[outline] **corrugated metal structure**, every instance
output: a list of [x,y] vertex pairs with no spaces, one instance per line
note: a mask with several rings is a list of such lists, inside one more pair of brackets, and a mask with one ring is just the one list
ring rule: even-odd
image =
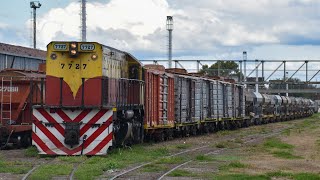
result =
[[8,68],[12,69],[31,70],[38,70],[39,64],[44,63],[46,55],[46,51],[39,50],[26,47],[12,45],[8,44],[0,43],[0,70],[6,69]]

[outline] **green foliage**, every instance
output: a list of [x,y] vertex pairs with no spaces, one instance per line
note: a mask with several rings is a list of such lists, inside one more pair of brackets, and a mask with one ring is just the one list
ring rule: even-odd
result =
[[209,67],[208,65],[203,65],[201,71],[200,69],[200,73],[204,73],[209,75],[212,76],[219,76],[217,75],[224,76],[228,76],[235,75],[239,76],[239,67],[237,63],[233,61],[217,61],[217,62],[213,64]]

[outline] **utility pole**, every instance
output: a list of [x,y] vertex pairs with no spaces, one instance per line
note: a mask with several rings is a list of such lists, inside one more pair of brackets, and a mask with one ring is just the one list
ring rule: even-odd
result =
[[167,16],[166,25],[166,29],[167,29],[169,33],[168,42],[169,40],[168,47],[168,64],[169,68],[172,68],[172,39],[173,23],[173,17],[171,16]]
[[81,40],[82,42],[86,42],[86,0],[81,0],[81,14],[80,12],[81,20]]
[[33,10],[33,48],[36,49],[36,9],[41,7],[41,3],[38,1],[31,1],[30,4],[30,8],[34,9]]

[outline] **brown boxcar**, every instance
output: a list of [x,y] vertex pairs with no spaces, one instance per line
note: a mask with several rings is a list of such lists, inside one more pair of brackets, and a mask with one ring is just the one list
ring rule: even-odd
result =
[[144,123],[145,129],[152,129],[167,128],[174,127],[174,79],[173,75],[164,71],[160,71],[161,67],[156,68],[155,69],[153,65],[151,70],[150,65],[145,71],[145,87],[146,91],[145,102],[145,118]]
[[0,72],[0,119],[1,123],[0,127],[0,140],[1,146],[5,146],[9,143],[20,144],[18,145],[26,146],[31,145],[32,115],[32,105],[40,103],[44,101],[43,96],[40,89],[41,83],[44,84],[44,74],[39,72],[18,70],[11,69],[7,69]]

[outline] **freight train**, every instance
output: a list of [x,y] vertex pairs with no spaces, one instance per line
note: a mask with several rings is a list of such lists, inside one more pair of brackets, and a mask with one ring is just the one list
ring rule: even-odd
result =
[[35,71],[14,69],[7,69],[0,71],[0,148],[3,149],[14,147],[27,147],[31,145],[32,119],[32,108],[33,104],[39,104],[43,100],[42,97],[40,87],[41,81],[45,78],[45,74],[39,71]]
[[252,125],[294,119],[312,115],[314,111],[314,102],[308,99],[262,94],[254,92],[246,91],[245,87],[230,80],[222,80],[216,77],[211,77],[188,73],[182,69],[167,69],[159,65],[148,65],[144,66],[131,54],[94,42],[50,42],[47,47],[46,74],[45,85],[38,86],[44,88],[45,95],[44,100],[33,107],[32,144],[36,146],[40,154],[57,155],[104,155],[113,147],[123,146],[150,140],[161,141],[173,138],[211,132],[224,129],[232,129]]

